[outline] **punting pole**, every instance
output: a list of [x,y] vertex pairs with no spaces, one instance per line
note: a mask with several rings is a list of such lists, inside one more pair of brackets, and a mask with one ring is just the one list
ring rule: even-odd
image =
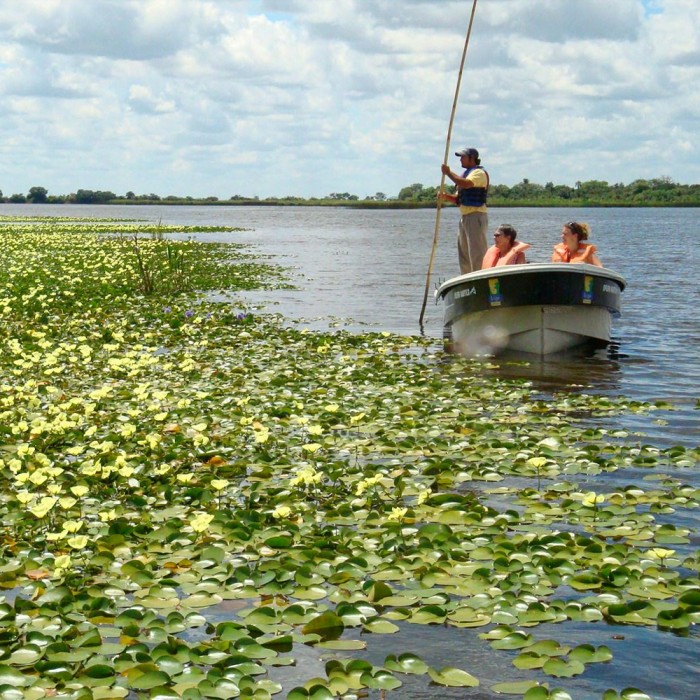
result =
[[[446,139],[445,151],[443,163],[447,163],[449,157],[451,136],[465,62],[475,13],[477,0],[473,0],[472,8],[462,55],[460,65]],[[439,197],[437,201],[436,217],[433,243],[427,272],[424,296],[419,319],[419,325],[422,327],[429,289],[432,270],[439,234],[440,217],[442,205],[442,201]],[[440,187],[439,191],[442,192],[445,182],[445,175],[442,173]]]

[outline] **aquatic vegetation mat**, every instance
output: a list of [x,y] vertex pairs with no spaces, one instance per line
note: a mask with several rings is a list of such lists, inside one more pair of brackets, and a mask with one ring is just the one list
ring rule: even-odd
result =
[[[286,285],[285,273],[234,246],[142,237],[139,243],[162,272],[159,289],[146,295],[133,246],[134,224],[43,222],[3,224],[0,235],[5,264],[0,272],[0,590],[0,697],[5,698],[270,698],[407,697],[404,687],[417,683],[468,697],[470,690],[538,699],[575,697],[576,679],[598,666],[614,666],[627,628],[688,635],[700,621],[700,557],[682,515],[699,507],[700,490],[693,482],[700,451],[681,447],[660,449],[614,426],[614,416],[669,407],[580,393],[542,398],[528,382],[484,377],[478,365],[430,351],[429,341],[386,334],[314,333],[236,305],[208,303],[200,292]],[[415,648],[421,628],[452,635],[465,663],[431,661],[429,650]],[[470,650],[495,656],[500,678],[469,662]],[[648,698],[644,690],[611,684],[603,698]],[[183,266],[168,267],[168,246],[176,246]],[[192,292],[167,281],[182,271]]]

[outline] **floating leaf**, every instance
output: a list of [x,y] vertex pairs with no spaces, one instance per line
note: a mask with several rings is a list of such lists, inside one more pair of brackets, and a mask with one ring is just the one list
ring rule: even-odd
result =
[[383,665],[388,669],[402,673],[422,675],[428,672],[429,667],[424,661],[414,654],[408,653],[404,653],[397,657],[393,655],[387,656]]
[[538,687],[537,681],[512,681],[510,682],[504,682],[493,685],[490,689],[497,694],[516,695],[523,695],[530,689]]
[[515,650],[525,648],[534,643],[534,640],[531,635],[519,631],[515,631],[499,639],[495,639],[491,643],[492,648],[504,650]]
[[657,625],[663,629],[672,629],[676,630],[681,629],[687,629],[691,624],[689,615],[687,613],[682,607],[670,610],[661,610],[657,617]]
[[378,670],[367,671],[360,676],[360,681],[366,688],[384,690],[394,690],[402,685],[401,681],[388,671],[383,669],[376,669]]
[[315,685],[309,689],[298,687],[291,690],[287,696],[287,700],[333,700],[334,696],[332,692],[325,686]]
[[433,605],[426,605],[413,612],[411,619],[412,622],[420,624],[440,624],[446,619],[447,614],[445,609],[439,606]]
[[368,632],[378,634],[393,634],[399,632],[400,628],[387,620],[373,619],[363,625],[363,629]]
[[314,645],[318,648],[338,650],[344,650],[348,651],[365,649],[367,646],[366,642],[362,640],[345,639],[338,639],[336,640],[331,640],[319,642]]
[[478,679],[465,671],[452,667],[446,667],[438,671],[438,670],[431,668],[428,669],[428,673],[433,682],[439,685],[451,687],[475,687],[479,685]]
[[571,677],[583,673],[585,669],[584,664],[576,660],[566,660],[559,658],[549,658],[542,667],[543,671],[549,675],[557,677]]
[[599,576],[592,574],[583,574],[572,577],[569,581],[569,585],[575,590],[580,591],[593,590],[601,588],[604,582]]
[[321,600],[327,597],[328,592],[323,586],[314,586],[306,588],[299,588],[293,591],[293,597],[302,600],[316,601]]
[[0,686],[5,685],[19,688],[31,685],[33,682],[31,677],[25,675],[19,671],[6,665],[0,665]]
[[343,633],[345,626],[342,619],[332,611],[327,611],[310,620],[301,630],[306,634],[318,634],[322,641],[334,640],[339,638]]
[[393,595],[393,591],[387,584],[382,581],[374,581],[367,592],[369,602],[377,602],[387,598]]
[[147,690],[168,684],[170,681],[170,676],[162,671],[148,671],[148,672],[136,675],[129,678],[129,683],[131,687],[137,690]]
[[513,659],[512,663],[517,668],[521,670],[526,670],[542,668],[549,657],[535,653],[523,652]]
[[573,660],[577,660],[583,663],[588,663],[607,662],[613,659],[612,651],[606,646],[602,645],[596,648],[588,644],[584,644],[576,647],[569,653],[569,659]]
[[44,652],[39,647],[32,645],[28,645],[20,649],[13,651],[8,660],[9,664],[16,666],[33,666],[38,660],[42,658]]

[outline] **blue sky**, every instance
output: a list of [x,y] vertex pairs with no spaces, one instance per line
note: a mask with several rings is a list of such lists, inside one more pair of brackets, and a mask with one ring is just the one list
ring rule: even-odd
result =
[[645,12],[648,15],[655,14],[659,14],[663,12],[663,8],[661,2],[658,0],[642,0],[642,4]]
[[[2,171],[0,189],[7,195],[41,185],[57,195],[83,188],[167,195],[325,196],[332,192],[349,192],[362,197],[380,192],[393,195],[410,183],[438,185],[458,69],[472,3],[461,0],[25,0],[0,0],[0,114]],[[478,4],[451,141],[452,151],[464,146],[478,147],[495,183],[514,184],[523,179],[569,185],[589,179],[623,182],[664,176],[683,183],[700,183],[700,95],[700,28],[696,0],[481,0]]]

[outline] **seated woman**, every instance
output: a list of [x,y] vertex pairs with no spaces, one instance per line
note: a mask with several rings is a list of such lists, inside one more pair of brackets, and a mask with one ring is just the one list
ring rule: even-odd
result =
[[488,249],[484,256],[481,269],[485,269],[498,266],[513,264],[521,264],[526,263],[524,251],[531,247],[529,244],[520,242],[516,243],[517,232],[511,225],[505,224],[501,224],[496,230],[494,234],[494,245]]
[[602,267],[602,263],[596,254],[596,246],[584,242],[588,237],[590,228],[588,224],[571,221],[562,226],[561,235],[562,242],[554,246],[551,262],[578,263],[585,263],[597,266]]

